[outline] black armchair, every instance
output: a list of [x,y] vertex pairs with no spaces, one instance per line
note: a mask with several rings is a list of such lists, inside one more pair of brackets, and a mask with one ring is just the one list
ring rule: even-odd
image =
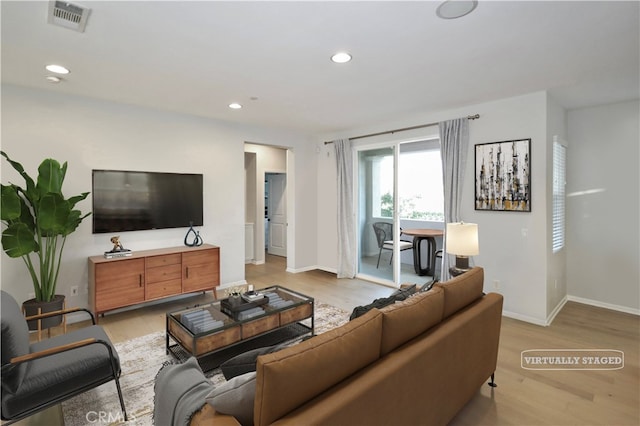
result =
[[86,309],[70,309],[29,317],[35,319],[81,311],[88,312],[94,325],[30,344],[27,322],[14,298],[6,292],[1,291],[1,348],[2,372],[1,418],[10,421],[2,425],[10,424],[114,379],[116,386],[125,421],[127,416],[119,380],[120,374],[120,362],[116,351],[102,327],[95,325],[95,317]]

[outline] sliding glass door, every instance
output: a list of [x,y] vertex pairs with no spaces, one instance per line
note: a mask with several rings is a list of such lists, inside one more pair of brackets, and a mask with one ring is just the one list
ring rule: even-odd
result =
[[383,242],[391,240],[394,226],[394,222],[395,164],[394,146],[357,151],[357,195],[358,199],[357,220],[359,257],[358,268],[358,274],[380,282],[391,284],[395,282],[393,260],[393,250],[388,249],[392,246]]
[[[428,276],[420,276],[416,271],[416,262],[421,261],[424,265],[428,259],[415,260],[412,245],[413,237],[401,234],[402,229],[419,228],[435,228],[442,229],[444,225],[442,185],[442,172],[438,139],[390,143],[389,145],[357,149],[357,175],[356,180],[358,247],[358,277],[391,285],[398,286],[402,283],[413,283],[421,285],[432,279]],[[384,242],[394,240],[394,244]]]

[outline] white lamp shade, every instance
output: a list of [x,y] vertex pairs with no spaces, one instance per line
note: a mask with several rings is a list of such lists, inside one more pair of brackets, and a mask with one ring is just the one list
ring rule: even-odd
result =
[[458,223],[447,223],[446,228],[446,252],[450,254],[461,256],[472,256],[479,255],[478,228],[477,224],[460,222]]

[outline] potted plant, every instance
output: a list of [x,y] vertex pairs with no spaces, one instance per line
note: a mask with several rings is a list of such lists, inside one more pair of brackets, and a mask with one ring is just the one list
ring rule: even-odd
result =
[[[6,228],[2,233],[1,243],[4,251],[10,258],[21,258],[29,273],[33,286],[35,297],[23,303],[27,315],[38,314],[38,307],[30,307],[34,304],[46,305],[41,308],[43,313],[61,309],[64,302],[64,295],[56,295],[56,288],[66,239],[90,213],[84,215],[73,207],[88,196],[89,191],[66,199],[61,192],[67,169],[66,161],[62,166],[54,159],[44,159],[38,169],[38,177],[35,181],[25,171],[21,164],[10,159],[4,151],[0,153],[25,180],[25,188],[12,183],[1,185],[1,203],[0,218]],[[57,325],[61,322],[61,317],[54,317],[47,325],[44,319],[42,329]],[[29,324],[32,329],[35,324]]]

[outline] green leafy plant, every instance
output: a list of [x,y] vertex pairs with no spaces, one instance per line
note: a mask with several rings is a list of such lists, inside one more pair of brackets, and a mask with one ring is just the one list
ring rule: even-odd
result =
[[29,271],[37,301],[51,301],[55,294],[66,237],[75,231],[83,219],[92,213],[88,213],[83,216],[79,210],[74,209],[75,205],[87,197],[89,192],[65,199],[62,193],[62,187],[67,169],[66,161],[62,166],[55,159],[46,159],[40,164],[36,182],[27,174],[21,164],[10,159],[4,151],[0,153],[25,180],[25,188],[15,184],[1,185],[1,203],[0,218],[6,227],[2,234],[1,242],[4,251],[10,258],[21,258]]

